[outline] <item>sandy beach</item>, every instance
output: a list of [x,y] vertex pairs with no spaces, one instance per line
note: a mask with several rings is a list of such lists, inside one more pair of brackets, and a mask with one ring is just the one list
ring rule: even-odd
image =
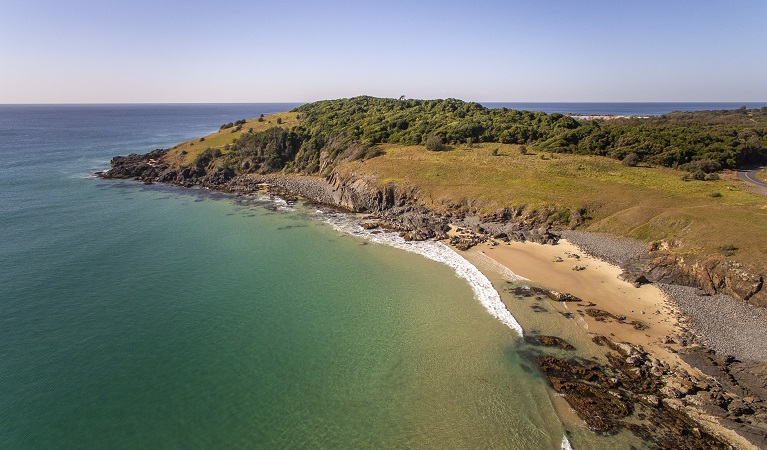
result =
[[[651,285],[644,285],[639,288],[618,278],[622,271],[619,267],[585,254],[576,246],[564,239],[556,246],[525,242],[510,242],[497,245],[483,244],[473,247],[466,255],[469,260],[473,259],[472,253],[481,253],[515,273],[547,288],[578,296],[584,302],[572,303],[550,302],[562,311],[576,314],[580,319],[576,321],[585,332],[609,336],[616,341],[640,345],[654,357],[678,364],[687,365],[670,349],[677,346],[668,342],[682,331],[678,322],[679,312],[659,288]],[[611,319],[600,320],[585,313],[586,308],[598,309],[619,317],[624,316],[623,324]],[[645,329],[637,329],[632,323],[647,325]],[[582,270],[574,270],[574,266],[582,267]]]
[[[540,301],[547,309],[554,308],[563,316],[571,314],[570,327],[564,326],[557,314],[545,316],[527,313],[527,306],[536,309],[536,303],[515,303],[507,297],[505,301],[527,332],[533,328],[561,327],[555,334],[577,340],[576,346],[585,345],[590,346],[592,338],[599,335],[607,337],[615,343],[627,343],[646,352],[649,357],[667,363],[671,371],[693,381],[709,379],[706,368],[683,359],[683,354],[689,354],[689,313],[682,297],[689,296],[689,287],[682,293],[649,284],[638,287],[620,279],[621,268],[605,259],[620,261],[631,249],[632,243],[613,242],[610,238],[590,234],[572,237],[596,241],[596,247],[605,246],[598,254],[604,253],[604,260],[586,254],[585,249],[594,250],[594,243],[580,247],[563,238],[556,246],[525,242],[491,242],[477,245],[462,254],[490,278],[510,280],[509,271],[528,280],[523,282],[579,297],[581,302],[558,302],[548,299]],[[695,405],[701,405],[693,396],[685,399],[665,398],[662,403],[675,409],[680,408],[696,419],[698,426],[713,434],[721,436],[737,448],[758,448],[753,442],[764,442],[753,433],[754,429],[735,431],[740,425],[727,420],[726,424],[721,422],[723,414],[710,414]],[[554,399],[562,417],[572,416],[573,412],[565,403]],[[721,335],[729,331],[718,330],[712,334]],[[607,314],[594,314],[594,310],[600,310]],[[585,349],[587,355],[596,348]],[[747,440],[741,433],[751,436]]]

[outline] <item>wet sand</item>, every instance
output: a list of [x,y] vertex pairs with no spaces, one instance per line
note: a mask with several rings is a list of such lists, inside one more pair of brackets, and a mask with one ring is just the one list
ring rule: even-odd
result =
[[[578,324],[584,331],[611,337],[615,341],[642,345],[647,352],[660,359],[682,364],[681,359],[668,349],[671,345],[663,343],[666,337],[672,337],[681,331],[678,321],[679,314],[660,289],[648,284],[638,287],[619,279],[621,268],[582,253],[577,247],[565,240],[561,240],[556,246],[531,243],[510,242],[497,245],[483,244],[473,247],[466,255],[471,261],[473,253],[481,253],[515,273],[547,288],[577,296],[582,302],[556,303],[562,312],[570,312],[579,317]],[[586,308],[593,308],[605,311],[615,316],[626,316],[622,323],[609,318],[601,321],[585,313]],[[642,323],[648,327],[638,331],[631,322]],[[584,270],[574,270],[574,266],[581,266]]]

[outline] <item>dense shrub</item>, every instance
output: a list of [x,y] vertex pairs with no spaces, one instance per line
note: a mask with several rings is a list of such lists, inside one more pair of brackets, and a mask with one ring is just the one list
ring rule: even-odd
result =
[[204,169],[216,158],[220,157],[222,154],[221,150],[216,148],[211,148],[209,147],[201,153],[195,158],[194,164],[197,169]]
[[631,152],[624,157],[622,161],[623,164],[630,167],[635,167],[639,162],[639,158],[637,154],[633,152]]
[[371,143],[388,143],[409,145],[424,144],[430,134],[442,135],[446,144],[460,144],[468,142],[493,142],[519,144],[536,143],[536,147],[547,151],[608,156],[622,160],[632,153],[636,154],[636,161],[671,167],[681,166],[697,160],[715,161],[722,168],[733,168],[740,164],[767,162],[767,109],[723,111],[680,112],[649,118],[578,121],[567,115],[505,109],[488,109],[479,104],[452,99],[441,100],[383,99],[363,96],[346,99],[323,101],[305,105],[295,109],[304,127],[311,133],[333,130],[351,138]]
[[437,134],[430,134],[427,138],[425,142],[425,146],[427,150],[434,151],[442,151],[446,149],[445,142],[444,144],[444,139],[441,135]]

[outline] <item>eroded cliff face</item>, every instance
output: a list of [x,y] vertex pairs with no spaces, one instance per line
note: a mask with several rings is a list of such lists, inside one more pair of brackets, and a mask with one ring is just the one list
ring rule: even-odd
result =
[[[208,170],[196,167],[175,168],[163,161],[167,150],[158,149],[146,154],[113,158],[111,170],[97,175],[106,178],[132,178],[147,183],[160,182],[189,187],[197,186],[229,192],[247,192],[268,188],[274,192],[301,196],[313,201],[353,212],[372,214],[364,225],[372,227],[381,226],[401,233],[408,240],[448,239],[458,248],[466,249],[478,243],[490,240],[511,240],[555,244],[559,238],[557,230],[578,228],[584,221],[580,211],[572,211],[566,218],[555,210],[543,209],[531,210],[524,207],[506,208],[491,212],[473,211],[461,203],[433,206],[426,202],[416,186],[396,183],[380,183],[375,177],[361,177],[334,171],[327,177],[274,174],[252,174],[238,175],[227,169]],[[757,306],[767,307],[767,292],[764,288],[764,275],[753,269],[717,255],[693,255],[681,254],[672,242],[651,243],[642,255],[623,264],[626,279],[635,283],[658,282],[694,286],[709,294],[723,293]],[[448,237],[451,225],[462,229],[466,232],[456,236]]]
[[767,307],[767,293],[764,289],[764,275],[740,263],[715,256],[706,255],[700,256],[678,254],[662,243],[654,243],[649,245],[645,254],[631,266],[624,268],[631,277],[638,277],[643,276],[650,281],[698,287],[704,293],[710,295],[718,293],[726,294],[745,302],[762,307]]

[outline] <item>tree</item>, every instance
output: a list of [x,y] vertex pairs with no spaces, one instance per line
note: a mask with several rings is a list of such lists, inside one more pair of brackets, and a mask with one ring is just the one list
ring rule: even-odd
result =
[[637,154],[633,152],[631,152],[624,157],[622,161],[623,164],[630,167],[635,167],[639,162],[639,158]]
[[445,150],[444,138],[440,134],[431,133],[427,138],[425,144],[427,150],[434,151],[440,151]]

